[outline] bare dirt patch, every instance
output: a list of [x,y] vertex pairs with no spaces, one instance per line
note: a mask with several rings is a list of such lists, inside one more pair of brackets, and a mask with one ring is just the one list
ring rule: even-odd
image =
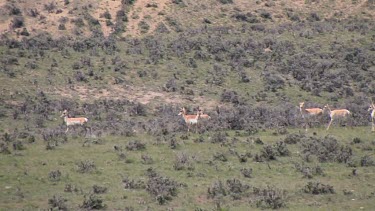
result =
[[[0,31],[4,34],[6,33],[20,38],[23,37],[18,35],[25,27],[31,36],[42,32],[48,32],[54,37],[59,37],[63,35],[70,35],[74,34],[75,27],[72,21],[80,16],[83,8],[95,8],[95,0],[89,0],[82,3],[72,2],[66,5],[65,5],[64,1],[34,0],[36,1],[18,1],[14,3],[8,3],[21,10],[21,15],[24,19],[24,25],[20,28],[12,28],[10,23],[15,16],[11,15],[4,16],[0,21]],[[82,35],[86,36],[90,34],[89,30],[87,30],[87,23],[80,30]],[[59,26],[62,22],[65,26],[65,30],[60,30]],[[7,4],[0,3],[2,6],[2,10],[6,10]],[[31,10],[34,11],[35,16],[31,16]]]
[[196,96],[188,97],[175,93],[169,93],[160,91],[150,90],[143,87],[124,86],[116,85],[111,85],[104,88],[95,88],[83,86],[74,86],[74,88],[60,89],[56,88],[53,92],[48,94],[61,96],[69,98],[74,98],[78,99],[82,101],[89,101],[101,99],[109,99],[116,100],[125,99],[147,105],[172,104],[192,104],[203,107],[206,109],[211,109],[220,103],[216,101],[200,96]]
[[110,35],[113,31],[113,27],[109,25],[108,27],[106,21],[108,20],[102,15],[106,12],[110,13],[111,19],[108,19],[110,21],[114,24],[115,24],[116,15],[117,11],[121,10],[122,8],[121,1],[119,0],[106,0],[100,2],[98,7],[93,13],[93,17],[99,20],[103,34],[106,36]]
[[138,36],[142,34],[139,25],[142,20],[149,26],[148,32],[144,34],[152,33],[156,28],[159,23],[162,22],[163,18],[160,14],[160,12],[165,11],[169,8],[169,0],[137,0],[134,4],[129,13],[128,18],[129,22],[128,22],[126,31],[123,35]]

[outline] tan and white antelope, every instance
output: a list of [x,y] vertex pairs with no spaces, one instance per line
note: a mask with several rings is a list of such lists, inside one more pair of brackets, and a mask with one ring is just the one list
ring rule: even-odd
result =
[[63,114],[59,117],[64,117],[64,121],[65,123],[67,128],[65,132],[68,132],[69,128],[69,126],[80,125],[84,125],[87,121],[88,123],[88,119],[84,117],[70,118],[68,116],[68,112],[69,111],[65,110],[61,113]]
[[374,133],[375,129],[375,104],[372,102],[370,105],[369,109],[367,110],[370,111],[371,111],[371,116],[370,114],[371,118],[372,126],[371,132],[372,130]]
[[330,126],[332,122],[335,118],[342,118],[340,117],[344,118],[351,114],[351,112],[349,110],[345,109],[341,109],[331,110],[331,109],[328,104],[324,106],[324,109],[328,109],[329,110],[330,120],[329,124],[328,125],[326,130],[329,130]]
[[199,116],[200,119],[210,119],[211,118],[208,114],[204,114],[202,109],[198,108]]
[[307,122],[309,118],[314,117],[315,117],[322,114],[323,113],[323,109],[319,108],[304,108],[304,106],[305,102],[300,102],[299,105],[300,112],[302,117],[305,121],[305,128],[307,132],[307,130],[308,122]]
[[196,130],[197,132],[198,121],[200,114],[200,110],[198,110],[196,115],[188,115],[186,114],[186,110],[183,106],[180,110],[179,114],[177,115],[182,115],[183,119],[184,118],[186,125],[187,123],[188,129],[188,133],[190,130],[190,126],[192,125],[196,125]]

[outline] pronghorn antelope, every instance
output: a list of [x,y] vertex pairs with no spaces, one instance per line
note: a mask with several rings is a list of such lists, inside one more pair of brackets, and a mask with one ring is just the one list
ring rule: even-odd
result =
[[[323,113],[323,109],[319,108],[304,108],[304,106],[305,102],[300,102],[299,105],[300,112],[302,117],[305,121],[305,128],[307,132],[308,123],[307,120],[308,118],[317,116],[322,114]],[[305,118],[306,116],[306,120]]]
[[199,118],[204,119],[210,119],[211,118],[208,114],[204,114],[202,109],[198,108],[199,114]]
[[372,127],[371,131],[375,131],[375,104],[372,102],[370,105],[369,109],[367,110],[370,111],[371,111],[371,117]]
[[190,126],[192,125],[196,125],[196,132],[197,130],[198,121],[200,114],[200,110],[198,110],[196,115],[187,115],[186,113],[186,109],[183,107],[182,107],[178,115],[182,115],[183,119],[184,118],[186,125],[187,123],[188,129],[188,133],[190,130]]
[[64,117],[64,121],[66,125],[67,128],[65,132],[68,132],[69,128],[69,126],[78,125],[84,125],[87,121],[88,123],[88,119],[84,117],[70,118],[68,116],[68,112],[69,111],[65,110],[61,113],[63,114],[59,117]]
[[329,110],[330,120],[329,124],[328,125],[326,130],[329,130],[331,124],[334,119],[334,118],[345,117],[351,114],[349,110],[345,109],[341,109],[331,110],[331,109],[328,104],[324,106],[324,109],[328,109]]

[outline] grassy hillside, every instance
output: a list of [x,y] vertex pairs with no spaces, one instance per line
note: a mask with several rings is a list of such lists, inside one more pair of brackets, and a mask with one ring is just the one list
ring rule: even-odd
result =
[[174,134],[177,136],[167,136],[155,137],[139,135],[132,137],[112,137],[108,136],[97,139],[68,138],[67,142],[62,138],[55,139],[58,145],[49,148],[47,142],[39,140],[33,143],[25,141],[21,149],[20,145],[14,150],[10,148],[11,154],[1,153],[0,165],[3,170],[0,179],[2,185],[0,199],[2,210],[18,209],[55,208],[74,210],[79,209],[138,210],[142,209],[163,210],[169,209],[178,210],[230,210],[267,209],[310,210],[371,209],[375,206],[373,189],[374,175],[374,159],[371,155],[373,148],[373,135],[369,133],[367,128],[359,128],[346,130],[334,128],[328,137],[320,128],[305,135],[292,130],[290,135],[275,135],[265,131],[251,136],[242,131],[231,132],[207,133],[199,135]]
[[[375,100],[375,44],[374,0],[317,1],[176,0],[166,1],[130,0],[114,1],[26,1],[8,0],[0,2],[0,52],[0,167],[7,170],[0,176],[1,186],[0,209],[29,209],[54,207],[61,203],[72,209],[85,208],[95,202],[112,210],[126,207],[130,210],[148,209],[205,210],[215,209],[280,208],[300,210],[308,203],[310,209],[354,209],[374,207],[371,190],[374,180],[373,135],[370,131],[369,103]],[[328,112],[309,122],[310,132],[303,133],[305,124],[297,107],[300,101],[306,101],[306,107],[322,107],[327,104],[334,108],[346,108],[352,112],[349,118],[334,121],[331,131],[323,131],[329,120]],[[188,113],[195,113],[199,107],[212,118],[201,123],[196,133],[187,133],[183,119],[178,114],[181,106],[187,107]],[[60,111],[69,110],[70,116],[85,116],[90,120],[85,127],[77,127],[66,133]],[[133,151],[132,147],[145,144],[147,148]],[[294,137],[296,141],[287,141],[286,136]]]

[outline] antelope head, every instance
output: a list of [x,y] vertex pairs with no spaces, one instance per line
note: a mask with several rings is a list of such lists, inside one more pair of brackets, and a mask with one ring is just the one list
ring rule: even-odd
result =
[[304,103],[306,102],[300,102],[299,105],[300,108],[303,108],[304,107]]
[[372,101],[368,109],[368,111],[374,110],[375,109],[375,105]]
[[178,115],[184,115],[186,112],[185,108],[183,107],[179,109],[181,110],[180,111]]
[[61,116],[59,117],[64,117],[68,115],[68,111],[67,110],[63,110],[65,111],[61,112]]
[[328,104],[327,104],[323,107],[323,110],[329,109],[327,110],[331,111],[331,110]]

